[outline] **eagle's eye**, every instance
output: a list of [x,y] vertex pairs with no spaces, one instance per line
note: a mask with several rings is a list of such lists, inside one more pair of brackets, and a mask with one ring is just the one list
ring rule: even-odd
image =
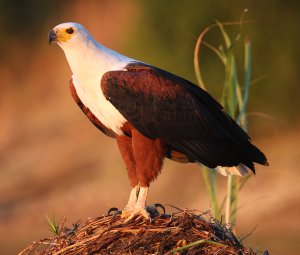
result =
[[66,32],[69,34],[72,34],[74,31],[72,27],[67,29],[66,28]]

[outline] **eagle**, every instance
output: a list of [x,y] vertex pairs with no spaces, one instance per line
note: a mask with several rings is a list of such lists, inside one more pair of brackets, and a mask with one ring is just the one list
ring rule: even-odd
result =
[[159,68],[123,55],[98,43],[82,25],[74,22],[58,24],[48,34],[49,45],[52,41],[58,44],[64,52],[72,73],[69,85],[72,96],[77,104],[94,125],[106,135],[115,139],[127,170],[131,191],[128,202],[122,212],[121,217],[130,219],[140,214],[146,218],[150,217],[146,204],[146,199],[149,186],[158,176],[162,169],[164,158],[183,163],[191,162],[205,165],[223,175],[245,175],[251,171],[255,173],[254,163],[268,165],[266,157],[256,146],[252,144],[249,136],[224,110],[220,104],[209,94],[198,86],[183,78]]

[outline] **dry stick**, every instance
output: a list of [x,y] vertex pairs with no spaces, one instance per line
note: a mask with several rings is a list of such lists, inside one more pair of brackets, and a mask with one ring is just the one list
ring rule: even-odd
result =
[[92,237],[79,242],[75,244],[69,246],[53,254],[53,255],[57,255],[62,254],[62,253],[72,249],[73,248],[81,245],[89,241],[91,241],[95,239],[96,239],[101,236],[102,232],[101,234]]

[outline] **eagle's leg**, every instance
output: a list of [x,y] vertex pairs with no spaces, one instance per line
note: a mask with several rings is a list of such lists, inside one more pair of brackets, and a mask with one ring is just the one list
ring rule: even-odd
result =
[[129,198],[128,202],[124,210],[127,210],[132,208],[136,205],[138,192],[139,187],[138,186],[134,186],[136,187],[132,188]]
[[122,212],[122,217],[130,220],[136,216],[141,215],[148,219],[150,218],[150,214],[147,212],[146,203],[146,199],[150,183],[155,179],[160,172],[162,166],[164,155],[163,143],[159,140],[153,140],[144,136],[135,129],[131,127],[131,129],[126,132],[132,136],[118,136],[117,141],[122,157],[126,165],[129,179],[132,189],[127,206],[125,208]]
[[143,215],[144,217],[148,219],[150,216],[148,212],[147,211],[146,204],[146,200],[148,191],[148,187],[140,187],[139,194],[136,203],[135,207],[135,211],[139,214]]
[[109,209],[108,214],[109,215],[111,215],[112,212],[115,212],[114,215],[121,214],[121,217],[124,218],[129,218],[132,214],[135,215],[134,213],[136,209],[137,199],[138,201],[139,186],[135,186],[131,191],[128,202],[124,209],[123,210],[119,210],[119,209],[114,207]]
[[[139,191],[138,192],[138,196],[135,196],[135,200],[133,205],[131,204],[134,190],[136,191],[138,190],[132,189],[130,196],[129,201],[127,205],[122,212],[121,218],[126,218],[126,221],[128,221],[137,216],[142,215],[144,218],[149,219],[150,217],[150,215],[147,210],[146,205],[146,199],[148,191],[148,187],[138,187]],[[129,203],[129,207],[128,205]]]

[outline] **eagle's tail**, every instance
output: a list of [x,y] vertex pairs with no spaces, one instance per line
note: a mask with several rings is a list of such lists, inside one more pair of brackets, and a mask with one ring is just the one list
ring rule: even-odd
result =
[[[238,166],[227,167],[223,166],[218,166],[214,168],[220,175],[225,176],[234,175],[241,176],[245,176],[251,173],[252,171],[244,165],[243,164],[239,164]],[[202,164],[199,162],[195,162],[201,166]]]
[[255,173],[254,162],[263,165],[268,165],[265,155],[254,145],[248,140],[217,140],[212,139],[208,140],[202,139],[176,139],[178,140],[168,142],[176,149],[186,156],[192,162],[198,162],[208,167],[216,170],[220,174],[225,176],[232,175],[236,175],[243,176],[251,172]]
[[246,166],[242,164],[240,164],[237,166],[227,167],[219,166],[214,169],[221,175],[226,176],[232,175],[243,176],[244,176],[249,174],[250,172]]

